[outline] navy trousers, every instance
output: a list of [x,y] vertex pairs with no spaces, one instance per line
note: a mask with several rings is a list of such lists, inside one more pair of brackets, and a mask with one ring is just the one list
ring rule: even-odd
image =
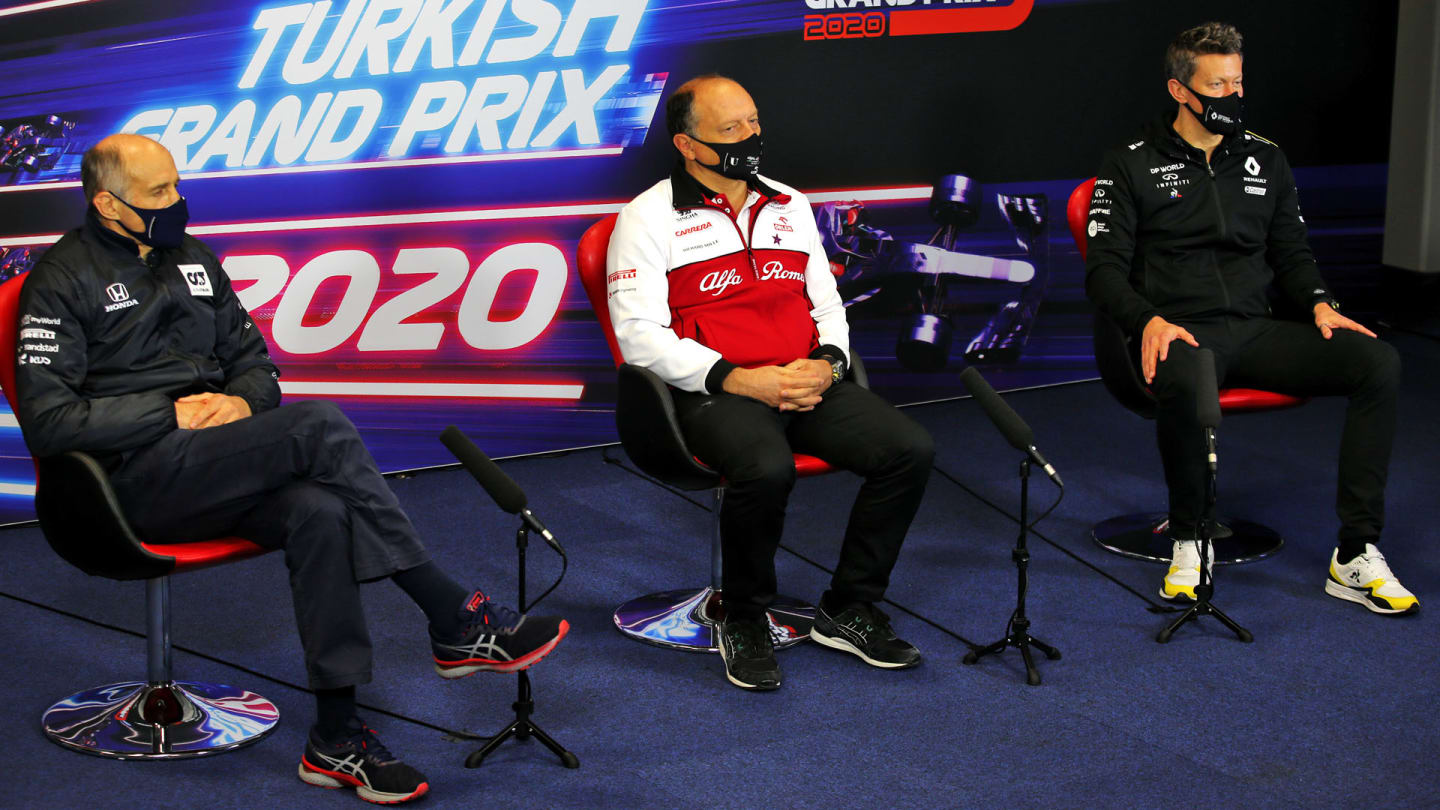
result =
[[331,402],[308,401],[277,408],[225,425],[197,430],[176,430],[151,445],[126,454],[112,470],[111,479],[127,519],[146,542],[178,542],[224,536],[240,536],[262,546],[284,551],[310,686],[317,689],[363,684],[371,679],[372,650],[359,593],[359,583],[384,578],[427,561],[429,556],[349,419]]

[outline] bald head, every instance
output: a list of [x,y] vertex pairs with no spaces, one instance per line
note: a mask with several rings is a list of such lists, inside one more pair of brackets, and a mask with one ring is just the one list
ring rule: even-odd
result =
[[166,180],[176,173],[172,156],[162,145],[149,137],[126,133],[117,133],[106,137],[86,151],[82,160],[81,174],[82,186],[87,202],[94,203],[96,195],[103,192],[129,197],[133,187]]
[[667,103],[666,113],[667,127],[670,135],[682,134],[695,135],[700,117],[708,110],[724,99],[741,97],[753,107],[749,95],[739,83],[721,74],[713,73],[695,77],[683,83],[671,96]]

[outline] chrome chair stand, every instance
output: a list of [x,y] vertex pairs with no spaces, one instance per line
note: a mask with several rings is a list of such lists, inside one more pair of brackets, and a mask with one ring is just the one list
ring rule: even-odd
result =
[[[714,488],[713,493],[713,521],[711,551],[711,583],[708,587],[665,591],[634,598],[616,608],[612,617],[618,630],[633,639],[666,648],[705,653],[718,653],[718,625],[725,615],[721,589],[722,557],[719,515],[724,496],[724,488]],[[767,617],[774,648],[781,649],[807,640],[815,618],[813,605],[785,596],[777,596],[768,610]]]
[[[1154,562],[1169,563],[1172,557],[1173,541],[1168,531],[1168,515],[1160,513],[1126,515],[1110,518],[1095,525],[1091,533],[1095,543],[1106,550],[1125,557]],[[1267,526],[1240,519],[1223,517],[1218,519],[1218,530],[1211,542],[1217,565],[1251,562],[1273,555],[1284,546],[1282,535]]]
[[56,703],[45,712],[41,721],[46,735],[57,744],[84,753],[118,759],[156,760],[190,758],[216,754],[256,742],[274,730],[280,715],[274,703],[248,690],[224,685],[172,680],[171,674],[172,652],[170,641],[169,576],[146,579],[147,611],[147,680],[117,683],[82,691]]

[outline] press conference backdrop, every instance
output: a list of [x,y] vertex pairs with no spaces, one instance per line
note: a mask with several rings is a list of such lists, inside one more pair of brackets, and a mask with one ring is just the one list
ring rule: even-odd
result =
[[[1124,142],[1165,107],[1162,49],[1176,31],[1212,17],[1236,23],[1247,36],[1246,97],[1251,128],[1285,146],[1295,166],[1314,246],[1327,273],[1379,266],[1396,11],[1394,2],[1172,3],[1123,0],[350,0],[311,2],[204,0],[0,2],[0,278],[18,276],[84,214],[78,171],[82,151],[112,131],[148,133],[173,151],[192,213],[191,232],[211,245],[272,348],[286,399],[330,397],[350,415],[386,471],[450,463],[436,435],[456,423],[494,457],[613,442],[614,367],[574,271],[574,248],[583,230],[667,173],[674,155],[663,122],[663,97],[687,76],[718,70],[744,82],[759,104],[767,142],[764,172],[809,193],[874,387],[897,404],[962,396],[957,371],[976,364],[1002,389],[1094,377],[1081,263],[1064,227],[1064,200],[1107,147]],[[13,416],[0,414],[0,522],[29,518],[34,475]]]

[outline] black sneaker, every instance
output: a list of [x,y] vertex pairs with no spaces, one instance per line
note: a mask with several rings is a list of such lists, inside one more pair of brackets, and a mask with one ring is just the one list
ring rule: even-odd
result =
[[431,634],[432,651],[436,672],[443,678],[456,680],[479,671],[514,672],[529,668],[547,655],[568,634],[568,622],[556,616],[527,616],[493,602],[480,591],[475,591],[460,610],[464,628],[458,640],[444,641]]
[[723,621],[719,626],[720,643],[719,647],[728,680],[741,688],[758,691],[766,691],[778,689],[781,683],[780,671],[776,660],[769,629],[765,620],[741,620]]
[[890,669],[908,668],[917,665],[921,660],[920,650],[896,636],[885,613],[872,604],[858,603],[844,609],[833,617],[822,607],[817,607],[815,621],[810,632],[811,639],[822,645],[854,654],[871,666]]
[[316,731],[312,728],[298,771],[300,779],[309,784],[329,789],[355,787],[358,797],[369,802],[383,804],[397,804],[419,798],[428,792],[428,783],[422,773],[394,757],[380,742],[373,731],[357,720],[353,720],[344,740],[337,744],[329,744],[319,738]]

